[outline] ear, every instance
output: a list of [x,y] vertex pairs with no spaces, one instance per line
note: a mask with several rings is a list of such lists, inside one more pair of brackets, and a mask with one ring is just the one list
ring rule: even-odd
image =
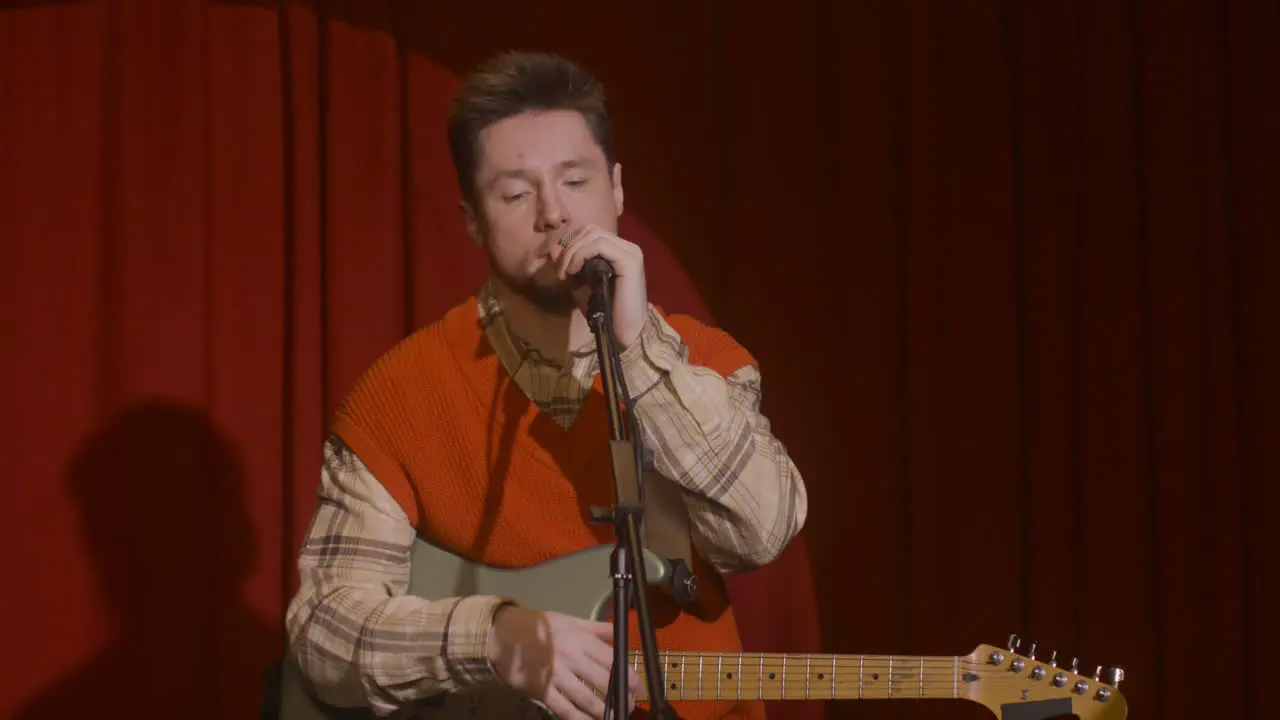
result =
[[617,215],[622,216],[624,205],[624,192],[622,182],[622,168],[621,164],[615,162],[612,175],[612,189]]
[[483,241],[482,223],[474,209],[466,200],[459,201],[459,208],[462,213],[467,233],[470,238],[475,245],[482,245]]

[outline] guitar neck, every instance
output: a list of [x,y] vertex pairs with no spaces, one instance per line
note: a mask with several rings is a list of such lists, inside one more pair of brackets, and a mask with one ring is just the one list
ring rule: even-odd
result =
[[[759,699],[763,700],[846,699],[952,699],[969,697],[967,688],[979,675],[970,658],[955,656],[857,655],[689,652],[664,651],[659,654],[667,700]],[[644,677],[645,669],[640,652],[630,654],[632,670]],[[647,687],[636,699],[643,701],[648,699]]]

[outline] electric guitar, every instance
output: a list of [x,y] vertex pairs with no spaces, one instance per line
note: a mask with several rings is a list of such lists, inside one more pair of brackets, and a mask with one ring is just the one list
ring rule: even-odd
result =
[[[1104,674],[1100,665],[1092,676],[1081,675],[1075,661],[1069,669],[1056,667],[1056,651],[1048,662],[1036,659],[1034,644],[1027,655],[1018,654],[1019,640],[1012,636],[1004,648],[981,644],[965,656],[942,656],[681,652],[661,652],[664,686],[669,701],[740,699],[783,700],[961,700],[979,703],[1003,720],[1039,720],[1074,715],[1083,720],[1122,720],[1127,717],[1127,702],[1118,689],[1124,671],[1116,667]],[[606,620],[611,610],[612,581],[607,572],[613,545],[598,546],[525,569],[510,570],[478,565],[418,538],[413,547],[409,594],[431,599],[473,594],[490,594],[514,598],[524,606],[596,620]],[[507,687],[444,694],[406,711],[403,716],[439,720],[458,718],[548,718],[547,711]],[[281,720],[341,720],[374,717],[369,712],[327,707],[308,692],[298,668],[291,658],[284,661]],[[669,583],[673,568],[664,560],[645,549],[646,576],[651,585]],[[639,652],[631,652],[631,669],[642,676],[645,670]],[[647,701],[647,688],[636,700]]]

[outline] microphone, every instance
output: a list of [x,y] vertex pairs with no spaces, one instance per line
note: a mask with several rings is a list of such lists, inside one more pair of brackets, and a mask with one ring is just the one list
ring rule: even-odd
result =
[[604,258],[597,256],[589,259],[585,262],[583,267],[576,275],[577,279],[588,286],[595,292],[601,291],[609,280],[613,279],[614,273],[612,265]]
[[612,296],[612,287],[610,281],[614,275],[613,267],[606,259],[598,256],[586,260],[580,271],[573,276],[576,282],[590,290],[586,313],[596,333],[604,332],[603,328],[595,326],[595,321],[611,315]]

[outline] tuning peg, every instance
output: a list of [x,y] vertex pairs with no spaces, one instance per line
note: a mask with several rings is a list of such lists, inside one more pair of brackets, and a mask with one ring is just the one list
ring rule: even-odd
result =
[[1020,646],[1020,640],[1016,634],[1010,634],[1007,644],[1007,648],[1011,654]]
[[1071,671],[1077,675],[1079,671],[1079,662],[1078,658],[1073,657],[1071,665]]
[[1112,667],[1108,673],[1108,684],[1117,687],[1124,679],[1124,669],[1117,667]]
[[1036,659],[1036,653],[1037,643],[1033,641],[1030,645],[1029,653],[1028,655],[1029,659],[1034,660]]
[[1095,670],[1095,672],[1091,678],[1096,682],[1100,680],[1101,675],[1103,667],[1102,665],[1098,665]]
[[1052,667],[1057,667],[1056,662],[1057,652],[1055,649],[1051,654],[1048,664]]

